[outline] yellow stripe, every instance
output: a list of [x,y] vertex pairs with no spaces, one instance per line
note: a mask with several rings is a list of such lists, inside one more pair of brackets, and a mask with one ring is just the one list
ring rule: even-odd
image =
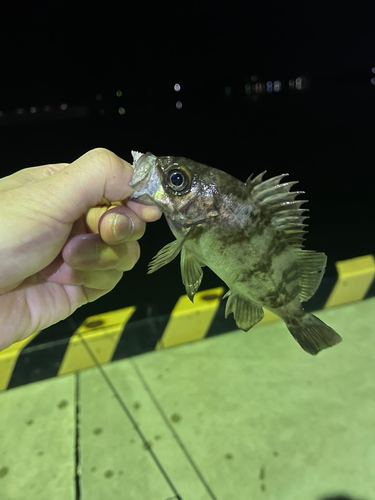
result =
[[255,325],[255,327],[269,323],[275,322],[277,321],[281,321],[281,318],[264,308],[263,307],[264,315],[264,316],[260,322]]
[[95,366],[95,364],[89,353],[87,347],[92,352],[99,364],[104,364],[111,361],[125,325],[129,320],[135,311],[137,307],[130,307],[119,310],[101,314],[87,318],[83,324],[78,329],[71,338],[60,367],[58,375],[62,375]]
[[375,273],[375,262],[373,254],[338,262],[336,264],[338,276],[338,280],[329,297],[325,306],[326,308],[357,301],[364,298],[374,279]]
[[6,349],[0,352],[0,392],[7,388],[17,360],[20,353],[40,332],[36,332],[27,338],[23,340],[12,345]]
[[154,349],[161,349],[199,340],[205,337],[211,325],[219,306],[224,290],[222,287],[199,292],[194,296],[194,305],[187,296],[180,297],[172,312],[168,323],[161,338]]

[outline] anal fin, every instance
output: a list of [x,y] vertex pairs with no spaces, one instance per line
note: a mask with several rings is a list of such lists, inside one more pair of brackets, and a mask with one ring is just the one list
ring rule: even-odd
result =
[[235,293],[228,291],[223,298],[228,297],[225,313],[225,319],[231,313],[233,313],[237,327],[245,331],[249,330],[263,318],[264,314],[262,307],[258,305],[254,302]]

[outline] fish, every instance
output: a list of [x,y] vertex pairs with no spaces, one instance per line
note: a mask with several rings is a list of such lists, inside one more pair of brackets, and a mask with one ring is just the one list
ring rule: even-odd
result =
[[148,273],[152,273],[169,263],[180,254],[181,274],[187,295],[192,302],[202,280],[204,266],[208,267],[227,285],[225,317],[233,313],[237,328],[248,331],[264,317],[264,307],[283,319],[292,336],[307,353],[314,355],[324,349],[338,344],[343,339],[336,331],[315,316],[305,311],[302,305],[314,295],[320,284],[325,270],[327,258],[325,254],[305,249],[303,244],[307,230],[305,208],[300,207],[308,201],[295,198],[304,191],[290,191],[298,181],[283,182],[288,173],[282,174],[263,180],[266,170],[255,176],[251,174],[245,183],[223,171],[183,157],[163,156],[133,151],[133,174],[130,185],[134,191],[131,197],[134,201],[148,205],[156,205],[163,213],[175,239],[160,250],[149,264]]

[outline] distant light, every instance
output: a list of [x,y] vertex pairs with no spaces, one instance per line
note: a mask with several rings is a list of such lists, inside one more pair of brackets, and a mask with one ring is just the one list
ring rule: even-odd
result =
[[30,107],[29,111],[33,114],[37,112],[37,108],[35,107]]
[[230,97],[232,93],[232,90],[230,86],[226,86],[228,87],[225,87],[225,95],[228,97]]
[[61,110],[66,110],[67,108],[67,104],[66,103],[62,103],[60,106]]
[[375,85],[375,78],[371,78],[371,84],[374,85]]
[[47,105],[45,106],[43,107],[45,108],[43,108],[45,112],[49,112],[51,110],[51,106]]
[[100,115],[104,115],[105,113],[105,111],[102,107],[101,109],[100,107],[99,112]]
[[98,101],[102,99],[102,95],[101,94],[97,94],[96,96],[96,100],[98,100]]
[[268,92],[272,92],[273,89],[272,88],[273,86],[272,81],[268,81],[266,85],[267,91]]
[[375,73],[375,67],[374,67],[371,69],[372,73]]
[[245,91],[246,95],[250,95],[251,93],[251,85],[252,84],[249,83],[245,84]]
[[276,92],[280,91],[281,87],[281,82],[278,80],[277,79],[274,83],[274,91]]
[[118,112],[120,115],[124,115],[125,113],[125,108],[121,107],[119,107],[118,110]]
[[122,91],[121,90],[117,90],[116,93],[116,95],[117,97],[121,97],[122,95]]
[[301,77],[297,77],[295,81],[296,89],[301,90],[302,88],[302,79]]
[[264,84],[259,82],[255,84],[255,91],[256,93],[260,93],[264,91]]
[[177,101],[176,104],[176,108],[178,109],[182,109],[182,103],[181,101]]
[[176,83],[174,86],[174,90],[177,92],[181,90],[181,88],[180,84]]
[[289,87],[292,88],[296,87],[295,86],[295,82],[292,78],[288,83],[289,83]]
[[258,77],[256,76],[258,75],[252,75],[251,78],[252,83],[253,82],[257,82]]

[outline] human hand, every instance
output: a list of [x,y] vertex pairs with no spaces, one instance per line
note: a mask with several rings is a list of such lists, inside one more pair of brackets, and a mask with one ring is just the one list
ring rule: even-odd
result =
[[161,215],[159,209],[129,201],[129,197],[133,191],[129,186],[132,175],[132,167],[126,162],[107,150],[98,148],[88,152],[71,164],[54,164],[24,169],[0,180],[0,350],[22,339],[67,317],[79,307],[98,298],[112,290],[121,278],[124,271],[130,270],[138,260],[140,253],[138,241],[145,231],[145,223],[157,220]]

